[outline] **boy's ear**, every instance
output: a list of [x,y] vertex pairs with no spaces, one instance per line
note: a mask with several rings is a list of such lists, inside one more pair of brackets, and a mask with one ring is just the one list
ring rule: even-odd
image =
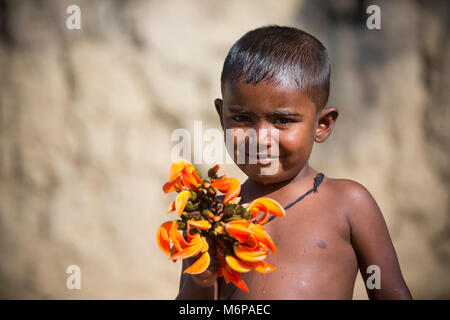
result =
[[333,127],[339,114],[339,112],[337,108],[324,108],[321,112],[318,117],[318,125],[316,129],[315,138],[315,142],[320,143],[324,142],[328,137],[331,133],[333,129]]
[[218,114],[219,115],[220,121],[222,128],[224,128],[222,116],[223,108],[223,100],[218,98],[219,99],[215,99],[214,103],[216,108],[216,110]]

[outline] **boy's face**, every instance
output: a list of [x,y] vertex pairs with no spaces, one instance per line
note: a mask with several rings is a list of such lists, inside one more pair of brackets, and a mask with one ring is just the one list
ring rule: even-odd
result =
[[[261,82],[256,85],[248,84],[242,81],[238,81],[224,86],[223,101],[219,99],[215,100],[216,108],[221,118],[221,123],[224,130],[230,129],[234,131],[241,129],[245,132],[251,129],[256,131],[258,150],[255,152],[261,154],[260,145],[267,145],[266,157],[249,154],[248,136],[240,134],[234,144],[234,160],[242,171],[251,179],[264,184],[280,182],[287,180],[296,176],[307,163],[312,150],[314,141],[321,142],[327,139],[317,140],[317,136],[323,128],[318,128],[318,121],[320,117],[316,112],[316,105],[294,85],[288,84],[275,85],[265,82]],[[238,146],[242,143],[246,143],[245,156],[245,163],[236,162]],[[263,167],[277,168],[270,175],[265,174]],[[278,130],[278,138],[275,131]]]

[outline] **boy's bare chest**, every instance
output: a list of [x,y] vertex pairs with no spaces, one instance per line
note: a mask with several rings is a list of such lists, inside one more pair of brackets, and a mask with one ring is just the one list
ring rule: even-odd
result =
[[[301,297],[310,298],[322,293],[328,282],[333,282],[332,278],[336,276],[341,277],[341,281],[352,282],[352,276],[356,276],[357,266],[355,255],[350,242],[350,231],[345,216],[337,205],[333,205],[324,193],[321,200],[313,199],[315,194],[309,194],[313,197],[309,201],[305,199],[288,209],[285,217],[275,219],[265,225],[267,231],[276,245],[277,253],[270,255],[267,261],[276,267],[276,270],[268,274],[261,274],[253,271],[241,275],[250,289],[249,293],[234,289],[232,285],[222,285],[219,295],[222,299],[295,299]],[[344,283],[345,293],[350,290],[348,285]]]

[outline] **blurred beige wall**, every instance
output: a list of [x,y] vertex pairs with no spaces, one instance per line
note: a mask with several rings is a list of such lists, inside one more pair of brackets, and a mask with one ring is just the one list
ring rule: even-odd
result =
[[[329,106],[339,107],[340,115],[332,136],[325,143],[315,146],[310,164],[330,177],[354,179],[364,185],[376,199],[387,221],[405,279],[415,298],[450,298],[449,168],[448,153],[450,143],[448,1],[392,1],[358,1],[230,0],[168,1],[56,0],[26,1],[0,0],[0,298],[71,299],[173,299],[177,293],[181,264],[169,262],[156,245],[155,236],[157,227],[168,218],[166,209],[174,195],[163,195],[161,187],[167,178],[172,147],[171,134],[176,127],[192,130],[194,120],[202,120],[204,128],[221,128],[212,101],[220,95],[219,79],[223,61],[231,45],[248,30],[267,24],[296,26],[314,34],[327,46],[332,63],[332,90]],[[381,7],[382,30],[367,30],[365,9],[371,3]],[[81,30],[68,30],[66,7],[75,3],[81,7]],[[67,290],[68,265],[81,266],[82,290]],[[234,165],[225,165],[223,171],[244,181],[245,177]],[[355,289],[355,299],[367,299],[360,276]]]

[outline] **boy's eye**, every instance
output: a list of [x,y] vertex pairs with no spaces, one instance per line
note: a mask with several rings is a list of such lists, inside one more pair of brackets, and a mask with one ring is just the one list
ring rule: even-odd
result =
[[234,116],[231,118],[235,121],[240,122],[249,122],[250,120],[251,119],[247,116],[239,115],[235,116]]
[[281,124],[283,125],[288,124],[294,122],[291,119],[287,118],[278,118],[275,120],[275,124]]

